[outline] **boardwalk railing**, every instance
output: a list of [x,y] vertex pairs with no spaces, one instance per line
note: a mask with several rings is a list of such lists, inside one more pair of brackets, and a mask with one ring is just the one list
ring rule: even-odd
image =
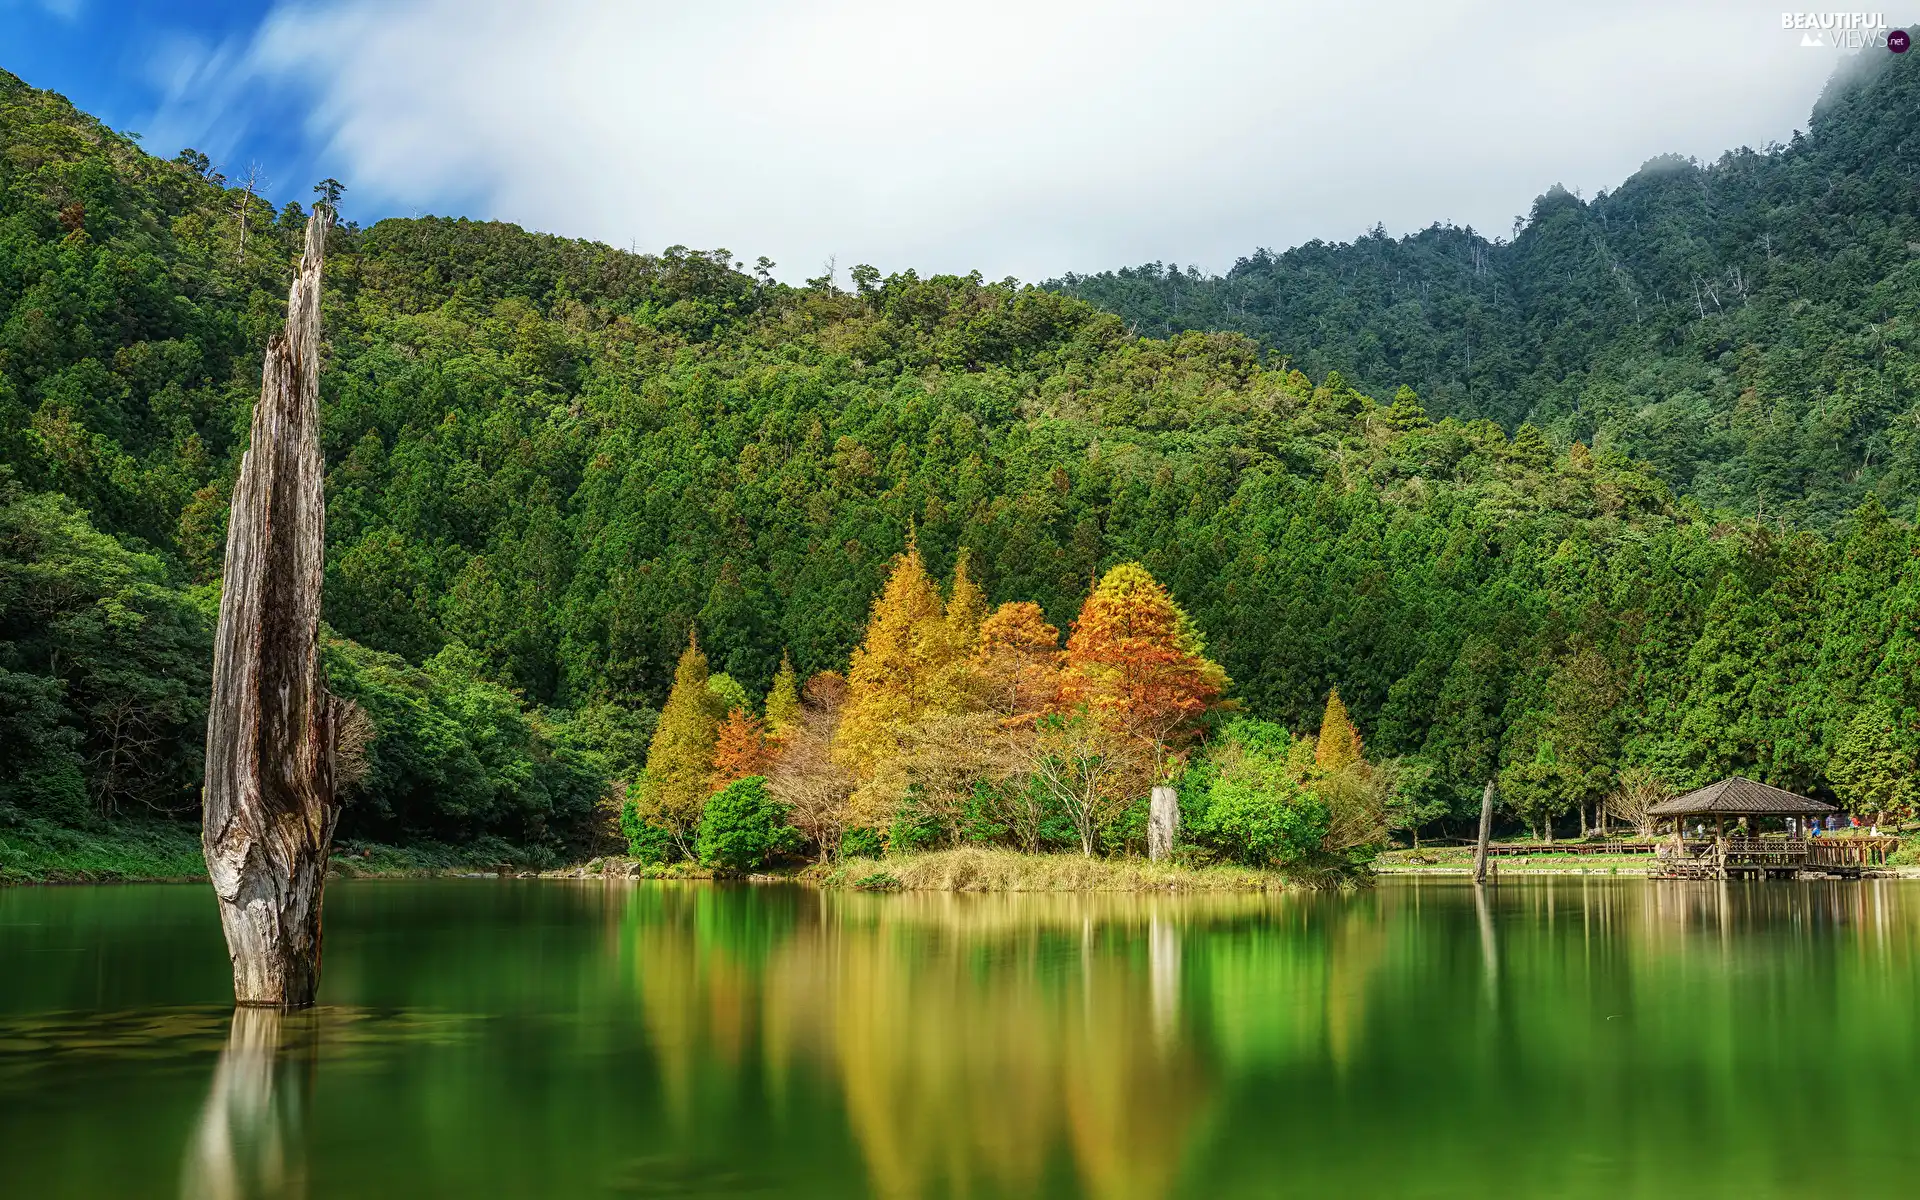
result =
[[1900,838],[1876,836],[1872,837],[1823,837],[1807,841],[1808,852],[1807,861],[1810,866],[1882,866],[1899,847]]
[[1724,878],[1729,874],[1784,874],[1808,871],[1856,875],[1863,869],[1884,865],[1900,843],[1898,838],[1877,836],[1831,836],[1809,839],[1787,838],[1731,838],[1724,841],[1688,842],[1676,845],[1672,840],[1657,844],[1655,875],[1668,878]]
[[1502,844],[1489,846],[1488,853],[1495,856],[1514,856],[1556,854],[1589,855],[1621,855],[1646,854],[1654,852],[1654,842],[1609,841],[1605,842],[1570,842],[1547,844]]

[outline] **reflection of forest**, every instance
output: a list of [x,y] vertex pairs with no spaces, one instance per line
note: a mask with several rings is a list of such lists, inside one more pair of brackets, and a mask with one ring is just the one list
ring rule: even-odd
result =
[[[627,927],[648,1025],[677,1119],[702,1121],[720,1073],[739,1083],[758,1071],[773,1105],[839,1105],[877,1193],[887,1196],[1025,1194],[1064,1189],[1112,1197],[1167,1195],[1202,1180],[1255,1183],[1282,1161],[1302,1188],[1351,1185],[1374,1170],[1382,1138],[1436,1170],[1471,1174],[1492,1137],[1521,1172],[1539,1181],[1568,1180],[1566,1129],[1593,1130],[1643,1183],[1689,1176],[1688,1163],[1666,1163],[1673,1133],[1700,1120],[1699,1080],[1728,1074],[1742,1082],[1720,1100],[1741,1110],[1770,1096],[1829,1095],[1832,1045],[1882,1045],[1914,967],[1912,908],[1872,885],[1671,885],[1565,880],[1537,886],[1390,885],[1362,894],[1186,897],[767,894],[644,888],[630,894]],[[1825,1022],[1816,1041],[1801,1037],[1810,1015]]]
[[[1279,976],[1293,985],[1277,1019],[1289,1036],[1324,1041],[1340,1054],[1357,1021],[1368,957],[1378,951],[1378,925],[1350,904],[1329,937],[1270,937],[1274,924],[1305,924],[1311,903],[1263,896],[1164,898],[1132,896],[799,895],[774,920],[709,890],[638,892],[634,904],[655,908],[638,931],[638,968],[649,1026],[677,1112],[690,1120],[701,1059],[713,1055],[738,1068],[756,1037],[770,1086],[789,1088],[799,1062],[833,1077],[877,1192],[887,1196],[1035,1192],[1053,1169],[1070,1166],[1086,1193],[1111,1197],[1156,1196],[1169,1192],[1213,1101],[1213,1069],[1184,1028],[1181,1006],[1193,979],[1182,945],[1201,929],[1226,952],[1199,965],[1216,975],[1205,994],[1230,995],[1238,981]],[[1282,960],[1256,952],[1266,944],[1290,948]]]

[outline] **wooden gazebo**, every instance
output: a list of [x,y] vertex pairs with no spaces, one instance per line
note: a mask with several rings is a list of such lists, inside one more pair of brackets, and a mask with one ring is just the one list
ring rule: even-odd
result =
[[1840,812],[1837,806],[1739,776],[1734,776],[1658,803],[1647,809],[1650,817],[1672,817],[1676,834],[1680,832],[1689,817],[1713,817],[1716,836],[1724,836],[1726,818],[1731,817],[1822,817]]
[[[1736,775],[1650,807],[1649,816],[1673,819],[1673,842],[1659,846],[1650,875],[1660,879],[1726,879],[1734,877],[1794,877],[1804,872],[1851,877],[1883,864],[1898,844],[1898,839],[1887,837],[1726,837],[1727,817],[1796,817],[1818,819],[1840,811],[1833,805]],[[1712,816],[1715,834],[1706,842],[1687,842],[1683,827],[1689,818]]]

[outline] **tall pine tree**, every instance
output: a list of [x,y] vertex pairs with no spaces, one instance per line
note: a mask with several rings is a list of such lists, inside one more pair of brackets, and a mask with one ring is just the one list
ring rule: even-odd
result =
[[917,545],[911,542],[897,559],[886,583],[872,607],[864,639],[853,654],[848,671],[847,692],[833,749],[835,759],[859,780],[855,809],[877,826],[891,820],[892,808],[906,786],[899,737],[905,728],[931,711],[942,682],[941,676],[952,657],[944,606],[938,590],[927,574]]
[[707,658],[692,634],[677,664],[673,687],[663,708],[649,748],[646,770],[636,805],[640,819],[670,835],[683,855],[691,857],[692,839],[711,789],[711,781],[717,729]]
[[802,711],[797,679],[789,654],[783,650],[780,666],[775,676],[765,702],[765,714],[768,733],[777,738],[798,724]]
[[1315,764],[1320,770],[1331,773],[1339,771],[1362,761],[1364,757],[1361,736],[1349,717],[1337,687],[1329,692],[1315,747]]

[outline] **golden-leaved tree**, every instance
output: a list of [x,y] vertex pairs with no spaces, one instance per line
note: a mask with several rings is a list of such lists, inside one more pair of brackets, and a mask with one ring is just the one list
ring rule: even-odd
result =
[[677,664],[673,684],[650,743],[646,768],[636,802],[638,816],[668,833],[684,855],[691,857],[691,839],[712,789],[711,782],[717,727],[709,684],[709,662],[692,634]]
[[1356,848],[1376,845],[1385,838],[1387,813],[1397,782],[1391,769],[1373,767],[1364,757],[1363,740],[1335,687],[1329,692],[1319,732],[1313,743],[1313,767],[1302,776],[1307,787],[1327,806],[1330,824],[1322,845],[1329,853],[1344,854]]
[[1047,622],[1040,606],[1030,601],[1017,601],[1000,605],[981,623],[973,663],[983,704],[1008,724],[1029,723],[1038,715],[1055,707],[1060,688],[1059,629]]
[[911,542],[898,558],[871,612],[866,633],[850,662],[846,696],[833,742],[834,757],[857,779],[854,819],[877,829],[887,826],[912,780],[905,743],[920,737],[923,722],[969,711],[971,682],[961,667],[972,651],[969,629],[977,631],[984,600],[966,572],[964,551],[956,568],[957,604],[948,605],[927,573],[917,545]]
[[1326,703],[1320,730],[1315,745],[1315,765],[1323,771],[1335,772],[1364,760],[1362,740],[1358,731],[1352,722],[1336,687],[1330,690]]
[[798,723],[802,714],[802,704],[795,673],[789,654],[783,651],[780,667],[775,676],[765,702],[765,718],[769,735],[777,738],[785,731]]

